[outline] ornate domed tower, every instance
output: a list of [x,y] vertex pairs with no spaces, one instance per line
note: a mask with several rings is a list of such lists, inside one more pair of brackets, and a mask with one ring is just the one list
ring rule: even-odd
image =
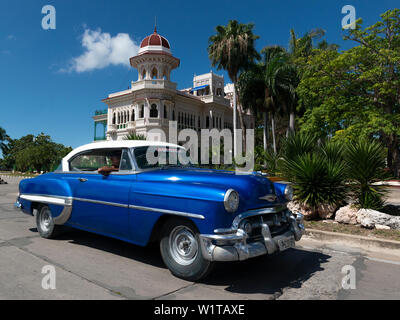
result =
[[180,60],[172,56],[170,45],[167,39],[158,34],[156,27],[153,33],[142,40],[137,56],[130,58],[130,65],[138,70],[138,81],[142,80],[161,79],[170,81],[170,75],[171,71],[179,66]]

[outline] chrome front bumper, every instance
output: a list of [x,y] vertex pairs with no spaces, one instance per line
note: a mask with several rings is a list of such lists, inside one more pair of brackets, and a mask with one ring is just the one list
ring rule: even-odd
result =
[[294,246],[295,241],[299,241],[304,233],[303,215],[300,213],[292,213],[290,212],[288,216],[289,222],[289,229],[285,232],[274,237],[272,237],[270,229],[267,223],[262,223],[261,226],[262,241],[247,243],[248,235],[242,228],[225,230],[223,234],[218,234],[219,230],[215,230],[216,234],[210,235],[200,235],[201,247],[202,253],[204,258],[210,261],[240,261],[266,254],[271,254],[288,248],[287,245],[288,243],[290,248]]

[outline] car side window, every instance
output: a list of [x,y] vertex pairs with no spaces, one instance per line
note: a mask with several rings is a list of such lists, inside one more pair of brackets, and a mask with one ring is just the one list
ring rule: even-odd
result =
[[107,156],[103,154],[99,154],[98,152],[97,152],[92,151],[80,154],[73,158],[70,162],[70,171],[97,171],[99,167],[101,167],[109,165],[110,163],[109,159],[107,159]]
[[[98,172],[100,168],[111,173],[113,171],[126,170],[131,170],[124,168],[128,168],[131,164],[128,155],[122,158],[123,154],[122,149],[117,149],[98,149],[92,150],[79,154],[70,160],[69,165],[70,171],[79,171]],[[121,166],[123,164],[124,169]]]

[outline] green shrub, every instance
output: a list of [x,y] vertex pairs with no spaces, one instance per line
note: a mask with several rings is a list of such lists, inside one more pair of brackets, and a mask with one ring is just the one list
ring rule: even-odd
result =
[[124,140],[146,140],[146,137],[144,135],[133,133],[129,134],[124,137]]
[[336,205],[343,202],[347,192],[345,182],[345,178],[346,168],[343,162],[333,162],[326,158],[323,154],[318,153],[300,155],[293,159],[285,159],[283,173],[291,181],[294,189],[294,196],[296,200],[307,205],[315,210],[319,205],[327,204]]
[[375,140],[363,139],[355,143],[348,144],[345,151],[345,159],[347,166],[347,174],[349,179],[353,182],[352,187],[352,194],[355,199],[357,205],[361,208],[367,208],[379,210],[384,206],[384,197],[386,193],[384,189],[380,186],[373,185],[373,183],[384,179],[388,176],[384,170],[386,166],[386,155],[385,150],[381,144]]
[[317,212],[319,206],[328,204],[331,205],[338,205],[344,202],[347,193],[346,178],[346,166],[343,160],[343,146],[339,144],[330,141],[317,143],[315,136],[300,134],[289,137],[284,144],[284,154],[279,163],[279,169],[283,176],[291,182],[294,190],[294,199],[299,202],[306,205]]

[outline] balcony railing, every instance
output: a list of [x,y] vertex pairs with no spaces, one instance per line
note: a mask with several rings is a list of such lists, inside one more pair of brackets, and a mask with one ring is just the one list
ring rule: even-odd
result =
[[167,80],[161,79],[155,79],[151,80],[142,80],[134,82],[131,83],[132,90],[149,89],[165,89],[176,90],[177,84],[173,82]]
[[108,113],[108,110],[106,109],[102,110],[96,110],[95,112],[95,116],[106,114]]
[[119,130],[134,130],[138,127],[151,126],[168,126],[169,124],[169,119],[161,118],[142,118],[134,121],[128,121],[127,123],[121,124],[112,124],[108,125],[108,131],[109,133],[118,131]]

